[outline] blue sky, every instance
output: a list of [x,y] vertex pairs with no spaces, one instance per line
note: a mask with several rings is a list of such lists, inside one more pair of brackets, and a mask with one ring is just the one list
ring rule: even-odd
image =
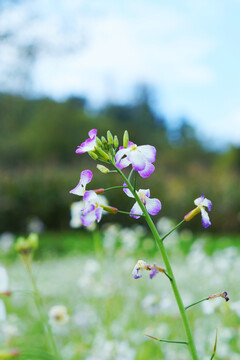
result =
[[[152,86],[156,93],[156,108],[166,115],[171,125],[176,125],[180,117],[186,117],[197,127],[199,135],[207,142],[219,145],[229,143],[240,145],[240,28],[239,16],[240,12],[240,0],[215,0],[209,1],[181,0],[166,1],[156,0],[70,0],[35,0],[15,9],[15,19],[27,13],[37,15],[38,21],[22,34],[23,41],[34,35],[37,39],[46,37],[50,43],[74,43],[74,51],[66,54],[41,53],[33,69],[33,87],[36,94],[52,96],[56,99],[63,99],[72,94],[84,94],[90,99],[93,106],[98,106],[109,100],[120,102],[128,101],[132,97],[136,84],[145,83]],[[4,18],[8,22],[13,16],[13,10]]]

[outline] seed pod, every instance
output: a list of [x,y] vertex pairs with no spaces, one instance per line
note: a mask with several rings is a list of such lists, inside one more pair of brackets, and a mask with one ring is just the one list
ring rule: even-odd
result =
[[123,138],[123,144],[124,148],[127,148],[128,147],[129,139],[129,135],[127,130],[125,130]]
[[112,214],[117,214],[118,213],[118,209],[114,207],[102,205],[101,206],[103,209],[104,210]]
[[99,171],[105,174],[107,174],[110,170],[106,167],[102,165],[98,164],[97,167]]
[[88,153],[90,157],[94,160],[97,160],[98,159],[98,155],[94,152],[93,151],[89,151]]
[[117,148],[118,148],[119,144],[119,141],[117,135],[115,135],[114,138],[114,147]]
[[113,135],[112,134],[108,129],[107,134],[108,144],[111,145],[113,144]]

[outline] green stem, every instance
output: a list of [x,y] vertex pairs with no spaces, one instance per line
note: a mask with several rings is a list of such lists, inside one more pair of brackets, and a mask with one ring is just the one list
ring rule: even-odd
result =
[[134,171],[133,167],[129,174],[128,179],[129,182],[131,182],[131,177]]
[[145,217],[145,215],[143,214],[136,214],[124,211],[118,210],[118,214],[119,213],[130,215],[137,216]]
[[122,189],[125,187],[123,186],[114,186],[112,187],[111,187],[104,189],[104,193],[106,191],[117,189]]
[[136,191],[137,179],[137,172],[135,172],[134,177],[134,191]]
[[163,242],[166,237],[167,237],[181,225],[182,225],[185,220],[184,219],[179,223],[172,229],[162,237],[161,238],[161,239]]
[[171,340],[161,339],[151,336],[152,335],[142,334],[148,337],[161,342],[172,343],[183,344],[188,345],[188,342],[179,340]]
[[61,359],[59,354],[57,348],[51,328],[49,324],[48,319],[44,311],[44,308],[43,303],[34,278],[31,270],[31,266],[28,260],[24,261],[24,262],[33,288],[35,296],[35,302],[39,312],[41,319],[42,323],[44,327],[47,339],[49,342],[50,347],[54,354],[54,356],[56,360],[60,360]]
[[204,301],[209,300],[209,298],[204,298],[200,300],[191,304],[186,307],[185,306],[185,310],[189,309],[191,307],[200,303]]
[[167,272],[172,279],[171,284],[179,309],[182,319],[188,341],[189,349],[193,360],[198,360],[197,353],[188,318],[185,309],[180,293],[178,289],[176,281],[169,261],[168,256],[166,251],[162,240],[152,220],[145,207],[141,201],[133,187],[121,170],[117,168],[114,164],[112,164],[126,183],[129,189],[132,193],[135,199],[138,203],[144,215],[150,229],[157,243],[163,258],[166,268]]

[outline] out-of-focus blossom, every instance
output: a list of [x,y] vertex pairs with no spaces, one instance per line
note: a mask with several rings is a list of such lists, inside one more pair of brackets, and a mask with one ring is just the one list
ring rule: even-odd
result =
[[26,255],[34,252],[38,247],[39,242],[39,238],[37,234],[35,233],[31,233],[27,238],[21,237],[18,238],[15,244],[15,250],[21,254]]
[[96,141],[97,129],[93,129],[88,132],[89,138],[86,140],[77,148],[76,153],[81,154],[86,152],[93,151],[96,145]]
[[30,233],[35,233],[39,234],[43,232],[45,227],[44,223],[43,222],[40,218],[36,217],[32,218],[31,218],[27,225],[27,232]]
[[0,250],[4,252],[5,253],[9,251],[12,247],[15,237],[12,233],[8,232],[5,232],[0,235]]
[[80,196],[83,196],[86,190],[86,185],[91,182],[93,175],[91,171],[89,170],[85,170],[81,172],[80,180],[78,184],[75,188],[70,191],[70,193]]
[[205,209],[206,206],[210,212],[212,207],[212,202],[206,198],[205,197],[203,193],[202,196],[194,200],[194,203],[197,207],[193,210],[188,213],[184,218],[185,221],[189,221],[195,216],[199,213],[201,212],[202,218],[202,223],[205,228],[206,228],[211,225],[211,223],[207,212]]
[[48,314],[49,316],[49,322],[53,325],[62,325],[66,324],[69,320],[68,310],[67,310],[66,306],[62,305],[55,305],[50,309]]
[[1,350],[0,351],[0,359],[11,359],[19,356],[20,354],[19,350],[15,348],[11,348],[13,349]]
[[84,226],[88,226],[92,224],[96,219],[98,223],[101,219],[102,218],[103,210],[105,210],[110,213],[115,214],[118,212],[118,209],[113,207],[104,205],[102,201],[102,198],[93,191],[92,190],[90,191],[86,191],[83,197],[84,204],[84,208],[82,209],[81,218],[82,223]]
[[[150,191],[149,189],[143,190],[145,189],[140,189],[137,193],[141,201],[147,209],[148,213],[152,215],[156,215],[161,209],[161,204],[160,200],[156,199],[157,198],[150,199]],[[142,215],[143,214],[142,210],[137,202],[136,201],[129,213]],[[134,198],[134,197],[130,190],[126,187],[126,183],[124,183],[125,188],[123,190],[126,194],[128,196],[132,198]],[[130,216],[135,218],[137,219],[141,216],[131,215]]]
[[142,260],[138,260],[137,264],[135,265],[133,270],[132,273],[134,277],[134,279],[138,279],[142,277],[142,271],[145,270],[151,271],[150,275],[150,279],[151,279],[158,273],[166,272],[164,271],[166,270],[160,267],[155,264],[151,265],[147,264],[146,262]]
[[7,318],[7,315],[5,306],[4,302],[0,299],[0,322],[4,322]]
[[8,286],[8,275],[6,269],[4,267],[0,266],[0,295],[8,295],[10,294]]
[[138,172],[141,177],[146,178],[152,174],[155,169],[154,165],[152,164],[156,158],[156,148],[150,145],[146,145],[138,146],[132,142],[129,141],[127,149],[121,146],[115,157],[116,165],[120,170],[132,164],[133,169]]

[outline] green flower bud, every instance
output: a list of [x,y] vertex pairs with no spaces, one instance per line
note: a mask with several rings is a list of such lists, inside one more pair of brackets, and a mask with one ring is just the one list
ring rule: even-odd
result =
[[96,137],[96,144],[100,147],[104,146],[103,145],[100,139],[101,138]]
[[113,135],[112,134],[108,129],[107,134],[108,144],[111,145],[113,144]]
[[103,136],[102,135],[101,140],[104,145],[107,144],[107,141],[105,137]]
[[96,149],[96,151],[99,156],[102,160],[107,161],[109,160],[109,155],[103,150],[97,146]]
[[99,171],[105,174],[107,174],[110,170],[106,167],[102,165],[98,164],[97,167]]
[[118,148],[119,144],[119,141],[117,135],[115,135],[114,138],[114,147],[117,148]]
[[90,157],[94,160],[97,160],[98,159],[98,155],[94,152],[93,151],[89,151],[88,153]]
[[15,250],[20,253],[24,254],[28,254],[34,251],[38,248],[38,235],[34,233],[31,233],[27,238],[21,237],[18,238],[15,244]]
[[129,139],[129,135],[127,130],[125,130],[123,138],[123,144],[124,148],[127,148],[128,147]]

